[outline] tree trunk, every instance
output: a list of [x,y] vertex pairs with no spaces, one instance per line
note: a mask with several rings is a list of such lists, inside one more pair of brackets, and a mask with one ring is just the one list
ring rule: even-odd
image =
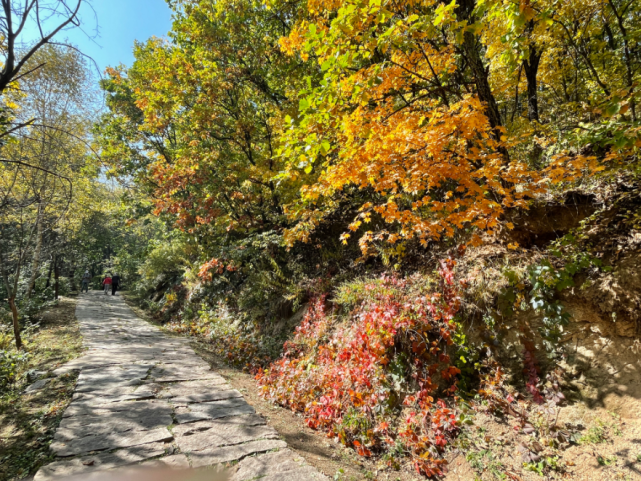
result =
[[523,63],[527,81],[528,99],[528,117],[530,121],[540,121],[539,117],[538,98],[537,79],[539,63],[540,63],[541,53],[532,48],[530,51],[530,58]]
[[58,259],[56,255],[54,258],[54,300],[57,300],[59,297],[59,270]]
[[[475,80],[477,91],[479,98],[486,105],[486,114],[488,118],[496,139],[500,141],[501,133],[498,128],[502,125],[499,108],[490,86],[488,76],[488,72],[481,57],[480,46],[477,36],[471,30],[466,30],[463,37],[463,43],[462,47]],[[465,21],[470,25],[474,23],[473,11],[475,7],[475,0],[460,0],[460,4],[457,8],[457,14],[458,18]]]
[[22,341],[20,333],[19,313],[15,302],[18,290],[18,281],[20,273],[20,269],[19,266],[16,270],[15,278],[13,282],[11,281],[4,259],[3,253],[0,249],[0,271],[7,293],[7,300],[12,313],[12,317],[16,347],[18,350],[22,349]]
[[53,271],[53,263],[54,265],[53,258],[50,262],[46,285],[45,288],[49,288],[51,284],[51,279]]
[[12,314],[14,334],[16,346],[18,350],[22,349],[22,342],[20,330],[19,319],[19,315],[17,307],[15,303],[15,296],[11,296],[13,297],[9,297],[8,301]]
[[43,231],[42,208],[41,204],[38,209],[37,221],[37,242],[34,254],[31,277],[30,277],[26,294],[26,298],[30,298],[35,285],[35,283],[40,265],[40,260],[43,242]]

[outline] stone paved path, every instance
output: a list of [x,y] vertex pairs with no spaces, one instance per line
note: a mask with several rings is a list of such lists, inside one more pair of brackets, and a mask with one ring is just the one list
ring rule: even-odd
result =
[[189,347],[187,339],[167,336],[157,328],[137,318],[120,297],[105,296],[100,290],[80,295],[76,313],[87,350],[85,355],[60,368],[56,375],[76,369],[80,371],[75,394],[56,433],[51,448],[57,456],[56,460],[37,471],[35,481],[74,477],[90,479],[96,472],[130,470],[132,465],[175,468],[194,468],[233,463],[232,480],[290,481],[328,480],[290,450],[274,429],[243,399],[242,394],[234,389]]

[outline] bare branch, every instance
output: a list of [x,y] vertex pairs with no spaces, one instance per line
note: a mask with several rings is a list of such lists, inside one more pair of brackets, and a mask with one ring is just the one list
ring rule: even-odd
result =
[[31,125],[37,119],[32,119],[28,121],[27,122],[21,123],[9,130],[0,134],[0,139],[11,134],[12,133],[18,130],[27,126]]
[[22,161],[17,160],[3,159],[0,158],[0,162],[21,165],[25,167],[34,169],[42,171],[65,180],[72,184],[72,180],[67,177],[42,167],[33,165]]
[[13,79],[13,82],[15,82],[39,69],[45,65],[47,64],[43,63],[26,72],[21,74]]
[[33,55],[63,29],[71,24],[76,25],[78,12],[83,0],[77,0],[77,5],[73,11],[63,2],[64,6],[70,15],[47,35],[41,31],[41,39],[34,45],[33,45],[16,65],[15,50],[15,41],[27,21],[33,7],[36,6],[36,12],[38,17],[37,22],[40,29],[40,22],[38,10],[39,6],[38,0],[34,0],[28,4],[23,13],[18,30],[14,32],[12,18],[11,0],[2,0],[2,4],[6,18],[7,23],[6,28],[7,56],[0,77],[0,94],[6,89],[9,84],[13,82],[24,66]]
[[54,45],[65,47],[73,50],[77,52],[84,57],[90,60],[93,64],[100,78],[103,79],[102,73],[99,66],[93,57],[90,56],[82,52],[81,50],[74,46],[70,44],[57,42],[49,42],[49,44]]

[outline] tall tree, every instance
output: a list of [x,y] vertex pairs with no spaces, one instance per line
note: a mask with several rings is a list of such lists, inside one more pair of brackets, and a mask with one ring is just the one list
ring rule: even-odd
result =
[[[0,98],[13,83],[19,81],[40,68],[43,64],[28,64],[32,58],[42,47],[53,42],[54,38],[66,28],[80,25],[78,14],[84,0],[17,0],[2,0],[0,15],[0,50],[2,57],[2,69],[0,73]],[[12,119],[5,105],[0,118],[0,139],[29,124],[34,119],[15,123]],[[29,36],[32,31],[37,31],[39,35],[35,37]]]
[[130,70],[115,69],[103,86],[109,94],[110,111],[98,127],[104,153],[120,171],[134,176],[154,194],[157,212],[170,216],[176,225],[206,242],[213,235],[222,240],[275,229],[290,242],[309,241],[317,230],[349,215],[353,221],[342,239],[358,234],[364,254],[376,253],[381,244],[417,239],[423,244],[460,235],[479,243],[481,233],[493,234],[512,225],[504,220],[507,209],[523,209],[554,184],[576,181],[614,159],[633,163],[639,139],[636,112],[639,73],[637,36],[629,29],[639,17],[639,2],[588,0],[558,3],[551,0],[367,1],[311,0],[307,2],[210,1],[182,0],[171,3],[177,15],[170,41],[153,40],[137,47],[135,64]]
[[[596,157],[583,155],[585,144],[601,143],[606,153],[599,160],[632,159],[639,132],[623,115],[604,129],[605,121],[634,107],[636,92],[628,87],[625,48],[615,33],[619,54],[608,52],[605,62],[603,32],[607,19],[616,17],[608,2],[593,0],[563,3],[539,1],[394,2],[383,0],[365,3],[314,0],[309,3],[310,20],[300,22],[283,44],[286,51],[304,58],[313,58],[324,72],[324,80],[301,93],[299,117],[292,122],[284,156],[289,160],[287,172],[293,177],[306,176],[301,199],[287,209],[299,223],[290,231],[291,241],[308,239],[309,231],[337,208],[334,198],[352,188],[377,194],[362,204],[350,230],[359,232],[364,253],[373,242],[417,237],[424,243],[471,229],[493,233],[500,226],[506,209],[521,208],[548,189],[551,183],[571,181],[596,168]],[[522,97],[526,97],[526,124],[518,115]],[[575,89],[572,99],[559,101],[558,92]],[[557,120],[556,133],[540,127],[552,119]],[[637,17],[636,7],[625,4],[630,19]],[[577,124],[588,125],[584,134],[574,135]],[[515,103],[511,116],[507,105]],[[544,153],[544,146],[556,145]],[[366,224],[378,226],[368,231]]]
[[277,42],[292,26],[299,8],[296,3],[285,2],[269,9],[259,0],[209,2],[192,0],[173,1],[175,16],[171,43],[153,39],[136,47],[136,63],[126,71],[114,69],[103,86],[108,93],[109,112],[98,125],[103,155],[121,172],[132,175],[149,188],[156,200],[157,211],[177,215],[177,225],[184,229],[226,232],[226,228],[251,231],[272,229],[282,223],[282,197],[291,194],[280,189],[275,179],[282,165],[277,152],[282,117],[295,111],[297,100],[293,99],[302,79],[303,62],[282,53]]
[[42,67],[33,72],[23,83],[19,99],[21,106],[18,119],[38,117],[39,123],[32,123],[14,134],[9,142],[0,149],[0,156],[7,161],[0,164],[0,259],[2,279],[12,313],[17,347],[21,345],[17,302],[21,292],[21,280],[31,262],[31,275],[27,277],[26,296],[30,296],[40,266],[45,236],[65,217],[74,198],[74,184],[87,173],[85,166],[88,153],[88,135],[91,124],[91,80],[86,63],[77,51],[63,47],[47,46],[35,54],[32,60]]

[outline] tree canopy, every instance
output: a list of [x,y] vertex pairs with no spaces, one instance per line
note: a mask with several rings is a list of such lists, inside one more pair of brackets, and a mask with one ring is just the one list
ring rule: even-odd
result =
[[338,213],[353,212],[341,238],[345,241],[356,235],[365,256],[375,252],[371,244],[417,238],[422,244],[462,234],[476,244],[484,233],[493,234],[512,225],[504,221],[507,209],[525,209],[532,200],[550,193],[558,184],[572,182],[603,169],[631,161],[639,144],[635,87],[639,73],[637,19],[639,7],[632,2],[590,1],[560,5],[554,2],[464,1],[451,3],[435,1],[262,2],[240,1],[203,2],[186,0],[171,3],[177,14],[170,41],[154,39],[137,46],[135,66],[127,70],[113,69],[104,84],[110,108],[99,127],[104,150],[120,171],[140,177],[154,195],[157,211],[176,215],[176,225],[191,232],[250,232],[276,228],[283,232],[289,245],[308,240],[316,228]]

